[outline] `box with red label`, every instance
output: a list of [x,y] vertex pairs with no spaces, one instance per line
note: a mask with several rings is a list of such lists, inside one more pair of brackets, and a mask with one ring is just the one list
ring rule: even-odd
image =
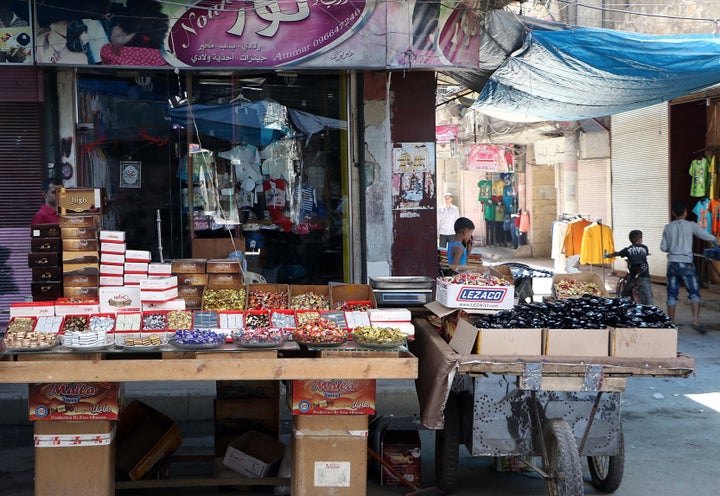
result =
[[465,308],[494,310],[511,309],[514,304],[514,286],[510,282],[509,285],[493,285],[489,286],[466,284],[455,284],[441,278],[436,279],[436,300],[447,307],[452,308]]
[[[415,485],[421,485],[421,442],[417,428],[411,429],[393,429],[389,428],[382,434],[380,454],[391,466],[409,482]],[[387,469],[383,466],[379,484],[389,486],[400,486],[404,484]]]
[[55,306],[54,302],[48,301],[42,302],[18,302],[10,303],[10,317],[25,316],[55,316]]
[[55,303],[55,315],[73,315],[98,313],[100,310],[98,298],[92,297],[65,297],[63,298],[58,298]]
[[128,258],[126,254],[126,261],[124,265],[124,269],[126,273],[145,274],[147,275],[148,271],[148,262],[128,262]]
[[124,284],[124,277],[121,275],[100,275],[99,282],[100,287],[122,287]]
[[292,380],[291,391],[288,397],[292,415],[370,415],[375,413],[376,380],[371,379],[313,379],[309,380]]
[[125,254],[126,250],[126,243],[122,242],[113,242],[103,241],[100,246],[101,252],[104,253]]
[[148,265],[148,275],[153,276],[169,276],[172,274],[171,267],[172,267],[170,263],[164,263],[150,262]]
[[136,273],[124,273],[124,284],[129,285],[134,285],[139,286],[141,282],[149,277],[147,274]]
[[124,273],[124,266],[120,264],[116,264],[100,263],[100,275],[105,276],[122,276]]
[[151,255],[150,251],[144,250],[126,250],[125,255],[126,262],[150,263],[151,259]]
[[61,215],[59,221],[60,228],[96,228],[100,225],[102,218],[96,215]]
[[126,286],[112,287],[103,287],[99,289],[99,295],[100,312],[113,313],[121,311],[140,311],[142,307],[140,289],[138,286]]
[[117,242],[125,242],[125,231],[119,231],[101,230],[98,238],[102,241]]
[[122,383],[104,382],[75,382],[73,383],[34,383],[29,385],[29,421],[64,420],[82,421],[93,420],[117,420],[122,402]]
[[119,265],[124,268],[125,258],[125,254],[109,253],[101,253],[100,261],[102,265]]

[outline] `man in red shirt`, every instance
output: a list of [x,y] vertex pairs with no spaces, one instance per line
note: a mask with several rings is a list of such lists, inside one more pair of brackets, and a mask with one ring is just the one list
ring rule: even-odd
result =
[[54,178],[47,178],[43,184],[43,194],[45,201],[38,211],[33,215],[31,224],[55,224],[59,223],[59,215],[57,211],[56,194],[59,189],[63,187],[63,184],[61,180]]

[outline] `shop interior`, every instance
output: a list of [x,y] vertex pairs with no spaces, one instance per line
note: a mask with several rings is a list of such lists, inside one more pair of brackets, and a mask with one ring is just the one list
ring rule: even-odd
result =
[[150,250],[155,258],[224,258],[230,255],[243,259],[247,270],[261,274],[268,283],[319,284],[343,280],[343,238],[348,236],[347,197],[348,193],[344,77],[333,74],[268,73],[247,75],[232,73],[192,73],[120,71],[112,74],[96,71],[77,75],[77,147],[79,164],[62,168],[66,180],[76,173],[77,187],[102,187],[107,191],[108,205],[103,221],[105,229],[126,230],[128,248]]

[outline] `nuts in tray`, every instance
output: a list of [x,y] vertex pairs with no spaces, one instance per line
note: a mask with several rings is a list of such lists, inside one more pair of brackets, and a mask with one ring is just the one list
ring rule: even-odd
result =
[[78,315],[76,316],[67,316],[64,321],[62,331],[65,332],[85,332],[88,328],[88,317],[83,315]]
[[393,346],[394,345],[398,346],[404,344],[406,340],[406,334],[401,331],[400,329],[391,327],[380,327],[362,326],[354,329],[353,332],[353,340],[360,344],[369,344]]
[[44,333],[29,331],[18,331],[8,330],[5,335],[4,342],[5,348],[16,349],[30,349],[50,347],[57,344],[57,334],[51,333]]
[[8,326],[7,331],[8,332],[14,331],[19,332],[28,332],[33,330],[34,322],[32,318],[22,317],[14,317]]
[[557,297],[562,299],[579,297],[586,294],[595,295],[599,295],[602,293],[595,282],[584,282],[571,279],[563,279],[554,285]]

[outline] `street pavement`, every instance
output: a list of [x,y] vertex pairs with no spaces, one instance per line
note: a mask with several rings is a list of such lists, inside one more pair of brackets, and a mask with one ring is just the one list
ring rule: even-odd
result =
[[[614,494],[618,496],[675,496],[684,492],[701,496],[718,494],[717,460],[720,432],[720,284],[702,291],[704,301],[701,318],[709,332],[702,336],[691,329],[691,311],[686,299],[677,307],[678,350],[695,357],[697,373],[687,378],[629,378],[621,403],[621,415],[625,438],[625,471],[621,486]],[[525,496],[545,495],[543,481],[534,474],[495,471],[489,457],[470,457],[462,447],[456,496],[520,495]],[[33,494],[33,462],[32,427],[27,421],[7,419],[0,426],[0,496],[28,496]],[[378,381],[378,415],[413,416],[418,410],[413,381]],[[178,453],[193,454],[212,451],[212,422],[205,418],[194,419],[190,416],[179,421],[184,442]],[[434,432],[422,429],[422,487],[435,484],[434,465]],[[217,494],[217,488],[175,489],[166,490],[125,490],[117,493],[131,495],[171,495],[175,496]],[[380,487],[371,473],[368,480],[367,495],[376,496],[408,493],[408,488]],[[508,250],[497,255],[505,261],[517,261],[540,267],[549,267],[548,262],[528,259],[511,260],[512,252]],[[586,495],[603,494],[591,486],[587,465],[583,463]],[[653,283],[654,299],[663,308],[665,286]],[[241,492],[247,495],[274,494],[271,488],[252,488]],[[281,430],[286,437],[290,431],[289,416],[285,410],[282,415]],[[189,394],[210,394],[197,384],[187,384]],[[129,390],[127,396],[142,396],[145,385]],[[611,275],[605,280],[609,288],[614,286]],[[13,387],[0,384],[0,392]],[[156,405],[164,399],[155,397]]]

